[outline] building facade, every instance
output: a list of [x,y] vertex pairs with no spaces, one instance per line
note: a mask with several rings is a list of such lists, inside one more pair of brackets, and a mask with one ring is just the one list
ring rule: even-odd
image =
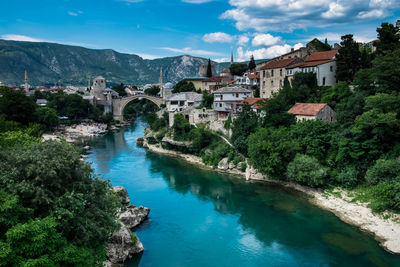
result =
[[296,116],[296,120],[297,122],[309,120],[321,120],[328,123],[334,122],[336,121],[335,114],[334,110],[328,105],[324,103],[297,103],[287,112]]
[[272,60],[268,62],[261,68],[260,73],[260,96],[263,98],[271,98],[273,94],[278,92],[283,86],[285,77],[286,77],[287,73],[286,69],[293,65],[300,63],[302,59],[296,58],[289,58],[285,59],[280,59]]
[[218,112],[218,116],[221,120],[227,118],[229,114],[235,114],[237,111],[239,103],[244,99],[252,96],[252,91],[239,86],[234,86],[230,87],[224,87],[217,90],[213,92],[214,98],[213,109]]
[[193,92],[184,92],[182,93],[174,94],[167,100],[166,104],[168,112],[182,111],[187,109],[191,107],[197,107],[201,104],[202,98],[202,94],[198,94]]

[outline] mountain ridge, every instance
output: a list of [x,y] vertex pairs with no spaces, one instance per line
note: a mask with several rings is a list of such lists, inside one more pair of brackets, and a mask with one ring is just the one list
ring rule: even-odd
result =
[[[28,73],[29,81],[31,85],[53,84],[57,82],[73,85],[87,85],[88,81],[97,76],[101,75],[105,77],[109,83],[114,84],[121,83],[136,85],[158,82],[161,66],[163,69],[163,80],[166,81],[176,82],[186,77],[198,76],[199,66],[208,60],[208,59],[186,55],[153,59],[144,59],[138,55],[132,54],[121,53],[111,49],[93,49],[76,46],[45,42],[33,42],[0,40],[0,81],[5,84],[22,84],[24,80],[24,75],[25,69]],[[213,62],[217,74],[225,68],[229,67],[229,63],[221,63]]]

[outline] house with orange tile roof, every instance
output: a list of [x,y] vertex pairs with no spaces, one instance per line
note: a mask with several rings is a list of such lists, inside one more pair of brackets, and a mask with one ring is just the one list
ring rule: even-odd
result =
[[248,97],[250,98],[246,98],[239,102],[238,105],[240,107],[246,104],[250,106],[253,111],[263,116],[266,114],[262,114],[262,108],[264,107],[268,100],[261,98],[252,98]]
[[292,65],[286,68],[286,74],[290,82],[293,78],[293,75],[298,72],[308,73],[311,72],[315,73],[318,81],[318,86],[331,86],[337,83],[336,74],[336,56],[339,50],[329,50],[331,51],[317,52],[313,53],[307,57],[304,63]]
[[301,121],[312,120],[320,120],[324,121],[328,123],[334,122],[336,121],[335,114],[334,110],[327,104],[325,103],[297,103],[290,109],[289,109],[288,113],[295,115],[296,119],[297,122]]
[[260,73],[255,71],[251,72],[246,72],[241,76],[234,76],[234,80],[235,80],[234,84],[243,86],[249,89],[250,89],[254,86],[259,86],[260,78]]
[[273,94],[278,92],[283,86],[284,80],[287,74],[286,69],[293,65],[304,62],[299,58],[287,58],[283,59],[277,59],[269,61],[260,69],[260,96],[263,98],[271,98]]

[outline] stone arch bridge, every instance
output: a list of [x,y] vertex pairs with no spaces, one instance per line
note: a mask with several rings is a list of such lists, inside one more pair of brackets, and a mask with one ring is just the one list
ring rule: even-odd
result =
[[115,120],[123,121],[124,120],[123,115],[124,108],[125,108],[127,104],[134,100],[139,99],[146,99],[152,102],[158,106],[159,108],[163,103],[163,98],[148,95],[142,94],[138,94],[140,95],[131,96],[120,98],[116,98],[112,100],[113,114],[114,121]]

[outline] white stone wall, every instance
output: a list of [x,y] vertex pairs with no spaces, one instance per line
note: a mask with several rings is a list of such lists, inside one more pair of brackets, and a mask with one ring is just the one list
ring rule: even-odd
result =
[[317,66],[317,76],[318,86],[323,86],[323,79],[325,76],[325,86],[332,86],[336,84],[336,61],[331,61],[333,62],[328,62],[328,63]]

